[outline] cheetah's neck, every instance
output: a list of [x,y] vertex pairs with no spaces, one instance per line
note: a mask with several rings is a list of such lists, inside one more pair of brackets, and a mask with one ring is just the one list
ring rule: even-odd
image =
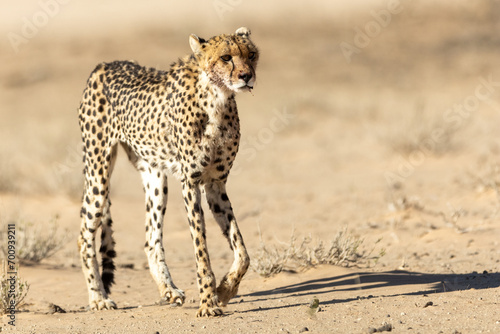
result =
[[233,94],[232,92],[226,89],[221,88],[211,82],[206,72],[202,71],[199,77],[199,83],[203,90],[209,92],[209,94],[212,94],[212,98],[209,100],[213,101],[215,109],[223,109],[229,99]]
[[[221,128],[224,121],[224,117],[230,112],[230,105],[229,101],[235,94],[229,90],[225,90],[212,83],[205,71],[202,71],[199,77],[199,87],[209,95],[207,100],[210,101],[205,110],[207,113],[209,118],[205,128],[204,135],[208,138],[214,138],[221,137]],[[228,129],[224,130],[228,132]]]

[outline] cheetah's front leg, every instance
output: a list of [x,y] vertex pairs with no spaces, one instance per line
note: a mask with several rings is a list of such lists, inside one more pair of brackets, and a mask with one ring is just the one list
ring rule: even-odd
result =
[[228,273],[223,277],[217,290],[218,297],[224,307],[237,293],[239,285],[250,264],[250,260],[240,232],[225,188],[225,184],[221,181],[212,183],[205,186],[206,195],[209,206],[224,235],[227,239],[230,247],[234,253],[234,261]]
[[204,217],[201,205],[201,192],[199,187],[188,182],[182,182],[183,194],[192,238],[194,245],[197,270],[197,280],[200,296],[200,307],[196,316],[217,316],[222,315],[222,311],[219,306],[220,304],[216,291],[216,282],[215,277],[211,268],[207,246]]

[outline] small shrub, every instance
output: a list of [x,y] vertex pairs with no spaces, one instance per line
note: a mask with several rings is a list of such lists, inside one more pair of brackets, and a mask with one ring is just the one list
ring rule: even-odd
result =
[[[323,264],[348,266],[368,257],[370,254],[359,253],[359,247],[362,243],[361,239],[351,236],[345,229],[339,233],[329,244],[325,244],[322,240],[313,245],[312,237],[304,237],[299,244],[293,232],[289,245],[278,247],[268,247],[261,240],[261,246],[257,254],[252,261],[252,269],[256,272],[263,276],[268,277],[283,271],[295,272],[302,271],[315,266]],[[379,254],[382,256],[383,252]]]
[[405,156],[415,153],[422,153],[426,155],[430,155],[434,154],[439,155],[450,152],[458,148],[454,138],[458,129],[452,125],[452,123],[446,122],[431,111],[425,111],[424,105],[422,101],[417,101],[414,110],[408,111],[406,117],[397,123],[395,127],[390,129],[382,135],[383,141],[394,151]]
[[[66,239],[58,234],[57,216],[50,222],[49,227],[42,227],[33,223],[22,221],[15,224],[16,246],[16,255],[20,263],[38,263],[44,259],[48,258],[53,255],[65,245]],[[6,228],[2,228],[0,232],[0,239],[5,241]],[[7,251],[6,247],[2,247],[2,251],[5,257],[7,255]],[[1,243],[5,245],[7,243]]]
[[490,189],[494,190],[500,197],[500,163],[496,161],[487,160],[487,161],[479,164],[472,170],[467,173],[473,184],[480,191],[485,191]]
[[4,314],[8,313],[12,309],[12,305],[14,305],[14,309],[16,310],[23,305],[24,300],[28,293],[29,289],[29,284],[25,281],[19,276],[19,270],[17,267],[17,273],[13,278],[8,272],[4,264],[2,267],[2,273],[0,277],[0,314]]

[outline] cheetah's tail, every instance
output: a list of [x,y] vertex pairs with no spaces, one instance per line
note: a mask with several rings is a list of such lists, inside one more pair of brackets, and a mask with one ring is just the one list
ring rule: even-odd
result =
[[112,236],[112,221],[110,217],[107,221],[102,224],[101,242],[101,246],[99,252],[101,253],[102,263],[102,280],[106,293],[110,295],[110,287],[115,283],[114,278],[115,265],[113,260],[116,256],[116,251],[114,250],[115,242]]

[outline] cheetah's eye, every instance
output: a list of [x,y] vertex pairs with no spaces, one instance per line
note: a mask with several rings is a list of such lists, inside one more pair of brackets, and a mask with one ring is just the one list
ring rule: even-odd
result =
[[231,61],[232,57],[231,55],[225,55],[221,56],[221,59],[226,62],[227,62]]
[[250,52],[248,56],[249,59],[252,60],[255,58],[256,53],[254,52]]

